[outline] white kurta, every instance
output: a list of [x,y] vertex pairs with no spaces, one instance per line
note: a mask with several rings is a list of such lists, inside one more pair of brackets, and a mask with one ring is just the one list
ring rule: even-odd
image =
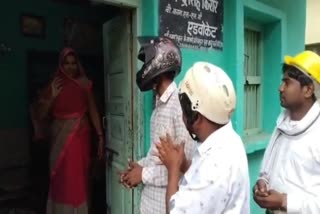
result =
[[230,123],[221,128],[212,134],[201,144],[199,144],[198,148],[192,160],[192,164],[184,176],[179,187],[179,191],[170,199],[170,214],[219,214],[223,213],[228,214],[246,214],[250,213],[249,200],[249,182],[247,158],[241,138],[235,132]]
[[[316,214],[320,213],[320,116],[320,105],[316,102],[302,120],[298,121],[291,121],[287,112],[282,113],[278,119],[277,126],[269,145],[266,151],[262,166],[261,175],[270,183],[268,188],[287,194],[287,213],[294,214]],[[273,213],[284,213],[286,212],[277,211]]]

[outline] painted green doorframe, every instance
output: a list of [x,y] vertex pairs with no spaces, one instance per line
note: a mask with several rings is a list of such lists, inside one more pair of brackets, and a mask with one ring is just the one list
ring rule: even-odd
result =
[[[151,103],[152,96],[150,100],[147,93],[147,95],[140,92],[138,88],[133,83],[131,90],[133,90],[131,100],[132,98],[132,119],[134,130],[132,134],[133,139],[133,143],[132,156],[135,160],[140,159],[144,154],[145,146],[146,142],[145,131],[146,130],[144,125],[146,119],[149,119],[145,113],[145,103]],[[132,79],[135,84],[135,75],[140,65],[136,57],[139,49],[140,48],[137,39],[137,37],[145,33],[145,29],[142,25],[143,16],[145,16],[146,10],[142,6],[141,0],[94,0],[94,1],[107,4],[126,8],[131,10],[132,32],[133,36],[132,41],[131,53],[132,59],[131,70],[132,68]],[[140,191],[132,191],[133,197],[133,208],[132,213],[139,213],[139,207]],[[148,0],[148,3],[153,1]]]

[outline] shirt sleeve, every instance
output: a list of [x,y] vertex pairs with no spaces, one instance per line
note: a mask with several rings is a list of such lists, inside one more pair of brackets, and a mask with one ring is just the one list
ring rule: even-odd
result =
[[138,161],[137,162],[140,166],[144,167],[146,164],[146,158],[143,158]]
[[143,167],[142,174],[142,180],[143,184],[148,185],[163,187],[167,186],[167,170],[164,165],[154,165],[156,166],[151,166]]
[[[162,187],[167,185],[167,172],[166,168],[162,165],[155,165],[151,166],[146,163],[148,163],[148,156],[137,161],[138,164],[143,167],[142,172],[142,180],[143,184],[147,185],[160,186]],[[149,156],[151,151],[150,150],[148,155]]]
[[161,187],[165,187],[167,184],[167,177],[168,175],[166,167],[162,165],[160,159],[153,154],[154,152],[155,154],[157,150],[155,144],[152,144],[150,148],[146,158],[144,158],[138,162],[143,168],[142,171],[142,180],[143,184],[148,185]]
[[[296,191],[292,191],[287,193],[287,213],[289,214],[320,213],[320,153],[320,147],[317,140],[315,140],[313,146],[309,149],[311,152],[312,159],[306,160],[308,159],[302,160],[296,159],[296,164],[300,164],[304,166],[303,168],[298,168],[300,175],[299,179],[303,180],[304,182],[300,184],[295,185],[300,187]],[[306,174],[303,174],[302,170],[306,170]]]
[[313,167],[312,175],[312,179],[305,179],[305,182],[302,187],[304,193],[306,194],[301,194],[301,192],[296,192],[292,191],[291,193],[287,193],[287,213],[290,214],[316,213],[320,213],[320,182],[319,184],[320,176],[320,148],[318,145],[317,148],[313,150],[314,158],[311,163],[310,166],[310,170]]

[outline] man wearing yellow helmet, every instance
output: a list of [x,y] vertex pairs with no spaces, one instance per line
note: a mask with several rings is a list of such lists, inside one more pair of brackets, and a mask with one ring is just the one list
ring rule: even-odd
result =
[[319,144],[320,122],[319,88],[320,82],[320,57],[314,53],[309,51],[305,51],[294,57],[285,57],[283,68],[283,79],[279,89],[281,105],[285,109],[279,116],[275,130],[265,153],[259,178],[254,188],[254,199],[259,206],[267,209],[267,213],[280,213],[311,214],[320,213],[320,142]]
[[[236,97],[234,88],[232,82],[226,73],[220,68],[212,64],[205,62],[197,62],[188,70],[180,85],[179,96],[183,114],[183,119],[186,127],[192,137],[198,141],[198,146],[191,162],[185,161],[182,143],[176,146],[169,137],[161,139],[161,143],[157,145],[160,159],[168,170],[168,183],[166,195],[167,209],[167,213],[174,214],[219,214],[223,213],[246,214],[250,214],[249,205],[249,181],[247,159],[243,144],[240,137],[233,129],[230,119],[236,104]],[[180,177],[180,171],[184,172],[180,185],[178,184]]]

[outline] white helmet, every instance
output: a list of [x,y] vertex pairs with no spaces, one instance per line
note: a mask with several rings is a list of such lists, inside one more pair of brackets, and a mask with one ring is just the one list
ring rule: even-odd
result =
[[[184,78],[181,82],[179,92],[183,111],[186,113],[187,118],[190,117],[194,117],[190,113],[190,109],[194,112],[198,112],[206,118],[211,121],[215,123],[223,125],[228,123],[235,108],[236,102],[236,97],[234,88],[233,84],[231,80],[225,72],[220,68],[214,65],[207,62],[196,62],[187,72]],[[185,105],[183,101],[182,101],[184,93],[189,99],[189,104]],[[193,119],[189,119],[192,121]]]

